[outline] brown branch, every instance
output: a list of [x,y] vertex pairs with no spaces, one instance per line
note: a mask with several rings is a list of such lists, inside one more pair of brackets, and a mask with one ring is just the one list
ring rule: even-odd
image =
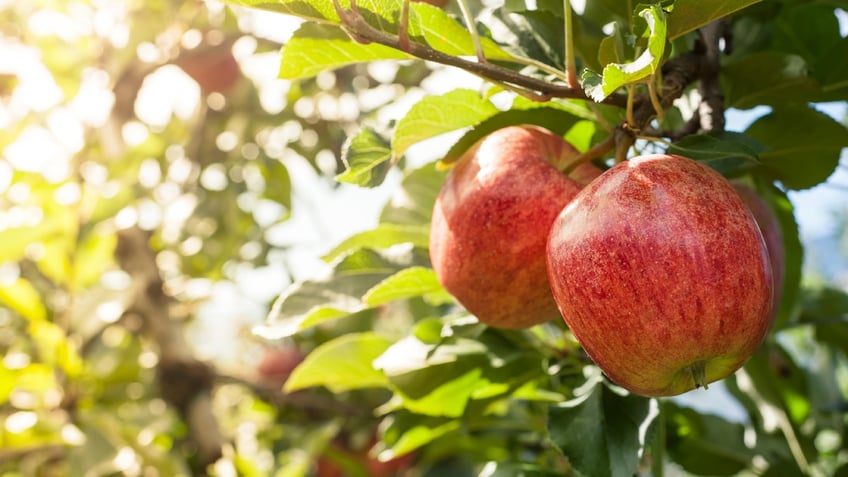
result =
[[149,234],[138,227],[133,227],[118,232],[118,242],[115,254],[120,267],[132,277],[132,311],[142,318],[142,331],[159,347],[159,362],[157,366],[157,377],[162,398],[177,409],[186,422],[190,438],[197,450],[197,461],[201,470],[221,457],[224,440],[212,411],[210,390],[213,382],[214,372],[211,367],[193,357],[178,322],[171,319],[170,310],[171,299],[165,294],[154,251],[149,244]]
[[[346,10],[339,5],[338,0],[333,0],[337,12],[343,24],[343,28],[351,38],[360,43],[377,43],[409,54],[420,59],[459,68],[485,79],[514,86],[523,90],[530,95],[541,99],[560,98],[591,100],[581,88],[575,88],[563,83],[554,83],[541,79],[525,75],[489,62],[477,62],[444,53],[417,42],[404,43],[396,36],[385,33],[372,27],[361,15],[357,9]],[[603,100],[603,103],[621,107],[625,106],[625,98],[621,95],[612,95]]]
[[698,89],[702,99],[698,109],[698,114],[700,122],[700,129],[706,131],[721,131],[725,128],[724,103],[724,98],[719,81],[720,57],[721,53],[720,46],[720,40],[727,34],[727,25],[726,20],[722,19],[711,23],[700,29],[700,37],[696,49],[702,49],[703,51]]

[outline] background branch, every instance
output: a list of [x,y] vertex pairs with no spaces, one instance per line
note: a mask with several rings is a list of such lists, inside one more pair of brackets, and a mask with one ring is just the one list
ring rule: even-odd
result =
[[156,261],[156,256],[149,244],[149,233],[137,227],[132,227],[118,232],[118,242],[115,254],[120,267],[132,277],[132,309],[142,320],[143,326],[142,331],[159,347],[159,361],[157,367],[158,384],[163,399],[178,410],[186,423],[190,438],[197,448],[197,466],[202,469],[220,458],[224,441],[213,412],[210,390],[214,379],[214,373],[211,367],[193,357],[178,322],[170,318],[170,299],[163,290],[163,284]]

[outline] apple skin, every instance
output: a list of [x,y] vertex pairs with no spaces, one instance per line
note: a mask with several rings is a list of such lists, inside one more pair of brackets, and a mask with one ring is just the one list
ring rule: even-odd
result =
[[764,200],[750,187],[744,183],[737,181],[731,181],[732,185],[752,214],[760,229],[766,244],[773,272],[774,283],[773,316],[777,312],[781,300],[785,274],[785,252],[781,227],[778,219],[775,213]]
[[558,217],[551,230],[548,246],[548,269],[552,290],[564,319],[589,356],[616,383],[634,393],[647,396],[674,396],[725,377],[740,367],[760,345],[770,327],[773,290],[773,277],[766,247],[756,222],[728,181],[712,169],[689,159],[668,155],[648,155],[619,163],[582,190]]
[[429,241],[430,258],[436,274],[444,288],[483,323],[500,328],[522,329],[559,317],[547,280],[545,261],[545,246],[551,224],[562,209],[579,192],[579,185],[558,170],[579,153],[559,136],[541,127],[522,125],[500,129],[481,139],[464,154],[447,177],[434,206]]

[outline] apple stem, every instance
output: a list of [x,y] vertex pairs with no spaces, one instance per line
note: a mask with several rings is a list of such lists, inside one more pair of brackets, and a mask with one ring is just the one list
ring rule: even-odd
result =
[[688,368],[692,375],[696,388],[703,387],[705,390],[708,389],[708,384],[706,378],[706,361],[697,361],[688,367]]

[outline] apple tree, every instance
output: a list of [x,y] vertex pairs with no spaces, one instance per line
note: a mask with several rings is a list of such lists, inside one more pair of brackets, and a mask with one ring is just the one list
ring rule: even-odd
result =
[[[0,5],[2,50],[17,60],[0,65],[0,244],[0,378],[0,470],[6,475],[146,475],[417,476],[848,475],[848,287],[844,271],[824,277],[805,267],[795,192],[830,185],[848,140],[845,117],[848,97],[848,2],[839,0],[587,1],[228,0],[227,5],[156,0],[142,3],[34,2]],[[764,339],[733,375],[676,397],[648,397],[625,390],[598,367],[560,316],[523,326],[493,326],[461,304],[462,287],[448,290],[432,256],[431,225],[439,192],[485,137],[515,126],[534,128],[574,148],[563,169],[583,188],[591,188],[597,174],[573,178],[583,165],[601,173],[642,154],[682,155],[733,181],[759,223],[776,289]],[[293,214],[321,215],[323,203],[297,202],[317,182],[326,198],[352,188],[392,193],[374,224],[320,251],[327,274],[303,276],[292,263],[299,230]],[[207,306],[241,286],[263,318],[252,322],[243,300],[225,310]],[[506,296],[520,289],[495,263],[479,280],[507,282]],[[548,235],[544,227],[501,238],[495,246]],[[618,360],[637,370],[646,365],[623,353]],[[662,303],[668,291],[660,284],[650,298]],[[708,204],[695,211],[707,217],[716,213]],[[683,351],[657,346],[656,355]],[[309,186],[292,178],[319,177]],[[544,189],[546,181],[521,186]]]

